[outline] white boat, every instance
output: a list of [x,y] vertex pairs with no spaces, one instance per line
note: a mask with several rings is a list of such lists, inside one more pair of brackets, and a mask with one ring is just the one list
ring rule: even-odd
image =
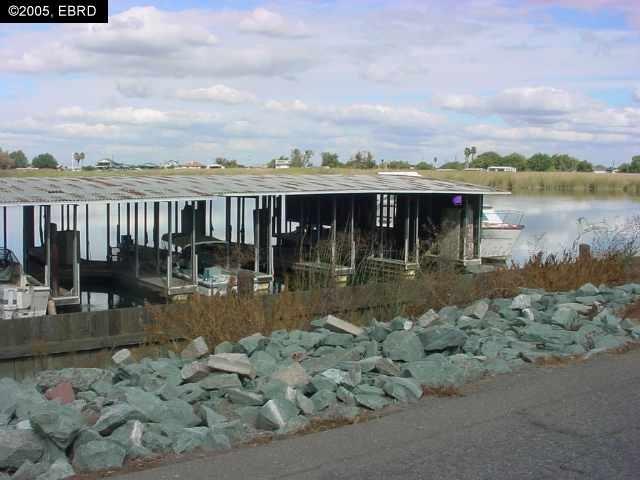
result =
[[50,290],[48,286],[44,286],[30,275],[25,275],[22,271],[21,265],[11,250],[0,248],[0,320],[7,320],[42,316],[46,314]]
[[483,260],[494,261],[505,261],[511,256],[513,248],[524,227],[521,222],[524,213],[516,211],[498,211],[490,206],[484,206],[482,213],[482,224],[480,250],[480,255]]

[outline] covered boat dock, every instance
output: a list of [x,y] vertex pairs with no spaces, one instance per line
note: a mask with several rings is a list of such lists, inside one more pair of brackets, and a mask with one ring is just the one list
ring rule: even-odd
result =
[[[9,243],[7,237],[20,237],[23,270],[51,288],[51,297],[57,305],[80,304],[81,283],[87,279],[106,282],[117,281],[147,289],[164,298],[182,297],[197,292],[208,295],[241,292],[270,292],[276,279],[284,279],[289,272],[328,275],[339,283],[348,282],[358,268],[393,275],[411,276],[430,258],[443,258],[462,265],[480,264],[480,236],[483,196],[508,193],[477,185],[437,180],[419,176],[322,174],[316,175],[216,175],[40,177],[0,177],[0,202],[3,231],[3,248]],[[7,222],[7,210],[17,209],[19,220]]]

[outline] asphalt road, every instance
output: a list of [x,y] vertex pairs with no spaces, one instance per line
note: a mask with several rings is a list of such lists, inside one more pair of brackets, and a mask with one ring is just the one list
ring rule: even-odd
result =
[[485,479],[489,480],[544,479],[640,479],[640,349],[625,354],[598,356],[586,362],[559,367],[532,367],[517,373],[483,381],[464,390],[464,396],[449,398],[429,398],[402,410],[368,422],[327,431],[273,442],[262,446],[236,449],[229,452],[125,475],[118,478],[130,480],[207,479],[299,479],[304,480],[341,478],[358,479]]

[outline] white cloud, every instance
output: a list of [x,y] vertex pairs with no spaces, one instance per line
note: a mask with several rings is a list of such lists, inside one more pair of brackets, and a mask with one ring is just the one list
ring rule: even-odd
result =
[[53,126],[53,131],[69,137],[83,137],[98,138],[106,136],[112,137],[120,134],[121,130],[119,126],[100,124],[70,123],[65,123]]
[[279,37],[301,37],[308,36],[310,32],[307,26],[301,21],[290,21],[281,15],[277,13],[264,8],[257,8],[241,19],[238,27],[241,31]]
[[230,87],[221,84],[217,84],[206,88],[186,89],[179,89],[176,93],[177,98],[185,100],[200,100],[209,101],[227,104],[236,104],[252,102],[256,99],[255,95],[249,92],[234,89]]
[[80,107],[75,106],[62,108],[57,111],[57,114],[60,118],[82,120],[87,122],[126,125],[157,125],[178,128],[191,126],[197,124],[204,124],[216,122],[217,118],[215,115],[206,113],[187,111],[165,111],[149,108],[137,108],[129,106],[99,110],[87,111]]
[[130,80],[126,81],[117,81],[116,88],[119,93],[125,97],[130,98],[147,98],[153,96],[153,88],[150,81],[140,80]]
[[561,89],[549,87],[519,87],[506,89],[493,96],[483,98],[473,95],[446,95],[439,99],[439,104],[444,108],[463,112],[474,113],[516,115],[523,115],[529,117],[566,114],[587,106],[589,102],[577,95]]

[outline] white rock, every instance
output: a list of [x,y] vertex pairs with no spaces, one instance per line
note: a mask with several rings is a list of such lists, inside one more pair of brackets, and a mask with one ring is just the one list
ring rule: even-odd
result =
[[126,349],[121,349],[112,356],[112,360],[116,365],[121,366],[129,364],[133,362],[133,358],[130,350]]
[[209,375],[210,371],[209,367],[205,363],[196,361],[186,365],[181,369],[181,373],[182,379],[188,382],[196,382],[201,380],[205,378]]
[[522,310],[531,307],[531,296],[526,294],[521,294],[512,299],[511,309],[518,309]]
[[209,348],[204,338],[201,336],[193,340],[182,350],[181,354],[182,360],[196,360],[208,354],[209,352]]
[[305,369],[298,363],[294,362],[286,367],[280,369],[273,374],[270,378],[282,381],[290,386],[303,386],[308,384],[311,380]]
[[353,324],[340,319],[332,315],[329,315],[324,318],[326,328],[336,331],[340,332],[347,333],[357,336],[364,334],[364,329]]
[[418,318],[417,322],[418,326],[423,327],[423,328],[427,327],[439,319],[439,314],[432,309],[430,309]]
[[247,355],[240,353],[221,353],[209,356],[207,363],[208,367],[213,370],[217,370],[247,376],[252,378],[256,376],[256,373]]

